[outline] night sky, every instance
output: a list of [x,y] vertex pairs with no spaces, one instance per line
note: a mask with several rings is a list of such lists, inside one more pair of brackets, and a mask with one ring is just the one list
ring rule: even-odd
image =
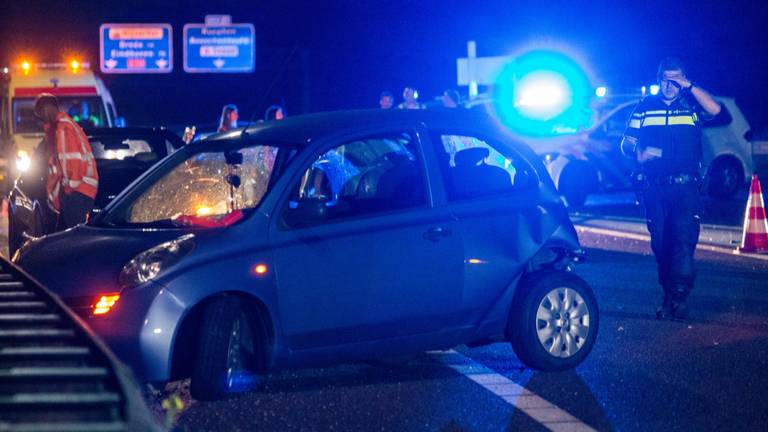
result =
[[[762,100],[768,95],[768,35],[768,1],[592,1],[367,1],[303,2],[281,1],[223,1],[193,2],[149,0],[112,1],[56,0],[3,0],[0,5],[0,64],[8,64],[24,54],[42,61],[62,61],[65,53],[82,53],[98,71],[98,27],[105,22],[171,23],[174,29],[174,72],[164,75],[103,75],[114,96],[119,114],[131,124],[174,125],[216,122],[223,103],[236,103],[244,120],[254,114],[260,118],[268,104],[284,101],[289,114],[349,108],[377,107],[378,94],[385,89],[399,95],[404,84],[417,85],[424,99],[431,99],[447,88],[456,87],[455,59],[466,55],[466,40],[477,40],[479,56],[513,54],[528,46],[561,46],[581,58],[592,71],[596,82],[616,86],[637,86],[652,82],[660,58],[675,54],[687,62],[689,78],[716,94],[735,97],[756,130],[768,127],[768,110]],[[202,23],[205,14],[230,14],[234,22],[252,22],[256,29],[256,71],[251,74],[190,74],[183,72],[181,35],[184,23]]]

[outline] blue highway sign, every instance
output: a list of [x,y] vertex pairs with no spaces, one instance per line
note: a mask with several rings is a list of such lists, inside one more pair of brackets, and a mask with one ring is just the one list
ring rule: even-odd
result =
[[216,25],[194,24],[190,23],[183,27],[184,68],[185,72],[202,73],[245,73],[254,71],[255,63],[255,30],[253,24],[236,24]]
[[103,73],[170,73],[173,67],[172,42],[172,28],[170,24],[124,24],[102,24],[100,28],[100,68]]

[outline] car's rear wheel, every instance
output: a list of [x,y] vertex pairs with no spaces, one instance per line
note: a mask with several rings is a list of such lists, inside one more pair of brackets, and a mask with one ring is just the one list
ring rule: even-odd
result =
[[262,346],[257,339],[253,325],[253,321],[243,300],[233,296],[223,296],[210,301],[203,314],[202,329],[192,376],[190,389],[193,397],[199,400],[221,400],[234,393],[240,393],[257,388],[262,378],[259,372]]
[[549,371],[569,369],[581,363],[591,351],[597,336],[599,320],[598,306],[591,289],[585,281],[572,273],[561,271],[541,272],[529,275],[522,280],[511,311],[508,334],[514,350],[522,362],[534,369]]

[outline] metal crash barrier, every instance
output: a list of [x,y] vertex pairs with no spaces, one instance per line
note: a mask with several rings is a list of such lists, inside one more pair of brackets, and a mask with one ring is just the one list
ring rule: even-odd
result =
[[153,420],[129,371],[76,315],[69,310],[55,295],[3,257],[0,261],[0,431],[155,431],[160,429]]

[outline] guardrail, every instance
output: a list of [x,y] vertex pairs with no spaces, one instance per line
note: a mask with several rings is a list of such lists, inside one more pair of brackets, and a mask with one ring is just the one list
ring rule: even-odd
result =
[[6,259],[0,257],[0,431],[29,431],[33,430],[56,431],[153,431],[162,430],[154,422],[142,400],[140,391],[129,371],[91,330],[50,291]]

